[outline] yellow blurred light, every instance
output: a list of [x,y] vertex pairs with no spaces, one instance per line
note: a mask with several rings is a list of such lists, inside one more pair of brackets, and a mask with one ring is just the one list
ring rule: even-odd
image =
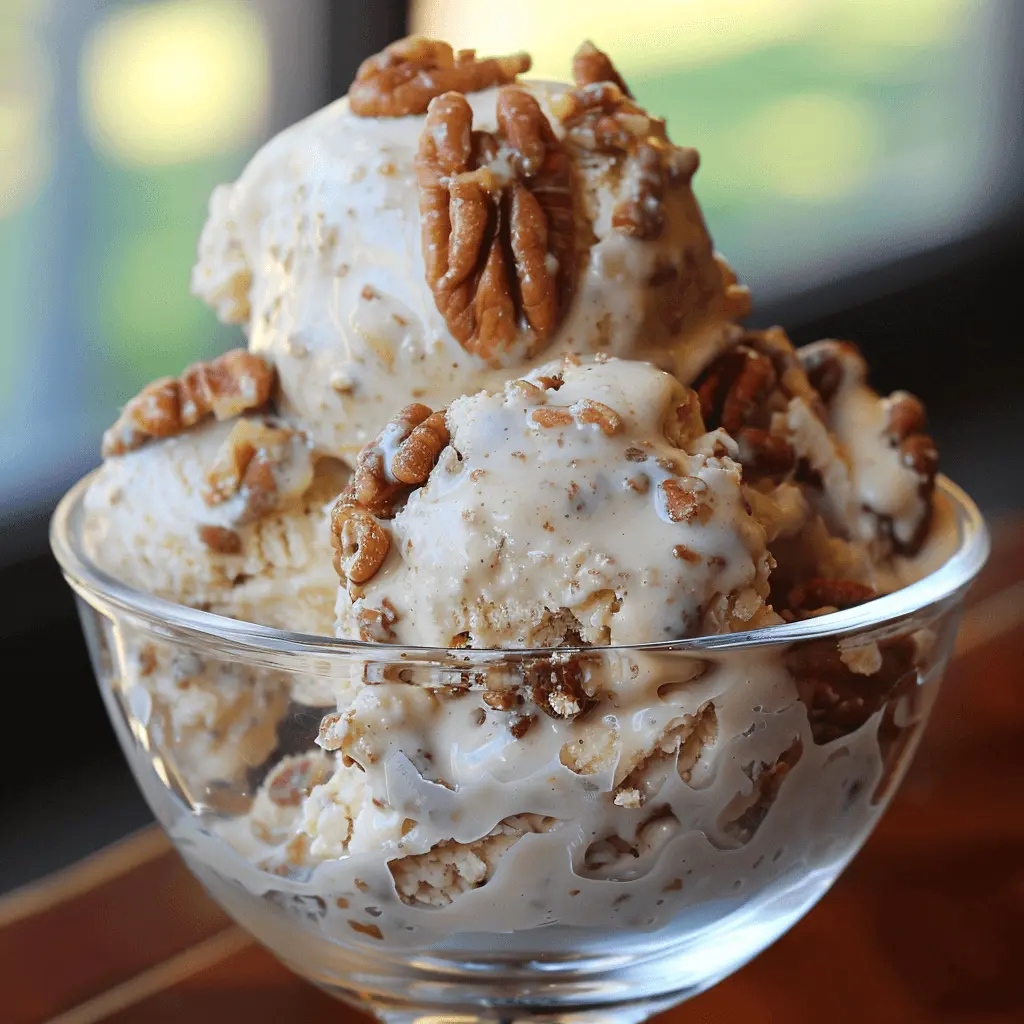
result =
[[880,133],[870,107],[851,99],[823,94],[802,94],[785,98],[761,108],[734,135],[731,156],[733,162],[745,167],[751,183],[785,197],[815,201],[836,199],[857,189],[868,177],[881,149]]
[[81,99],[84,124],[95,146],[116,159],[133,164],[168,164],[188,161],[235,148],[258,132],[266,110],[269,80],[267,45],[259,17],[237,0],[166,0],[160,3],[119,10],[96,27],[84,47],[81,69]]
[[415,0],[410,21],[414,31],[445,39],[457,46],[476,47],[483,55],[528,49],[535,60],[531,74],[544,78],[567,79],[571,55],[583,38],[590,38],[609,53],[624,73],[663,67],[704,63],[753,50],[808,30],[821,10],[822,0],[630,0],[627,4],[619,0],[520,0],[503,8],[473,0]]
[[[30,19],[26,17],[21,24],[11,24],[15,31],[6,36],[0,33],[0,60],[4,69],[0,79],[0,177],[0,219],[11,216],[34,199],[48,178],[52,161],[52,127],[49,120],[52,91],[52,71],[44,51],[38,44]],[[38,4],[31,8],[26,4],[19,15],[39,14]]]

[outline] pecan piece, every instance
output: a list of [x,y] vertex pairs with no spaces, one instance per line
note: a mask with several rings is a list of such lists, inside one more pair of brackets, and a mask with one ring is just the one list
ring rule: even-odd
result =
[[334,566],[339,575],[354,583],[363,583],[372,578],[383,563],[390,548],[390,534],[373,516],[368,510],[345,501],[344,494],[333,507],[331,513],[331,534],[334,551]]
[[664,197],[670,187],[688,183],[700,164],[696,150],[673,146],[667,139],[664,121],[650,116],[632,100],[624,84],[606,56],[592,48],[593,52],[584,50],[582,66],[577,76],[577,88],[563,95],[553,106],[566,130],[568,143],[582,149],[610,154],[615,158],[624,181],[626,195],[612,211],[612,225],[615,230],[640,240],[657,239],[665,228]]
[[682,522],[688,523],[697,517],[702,523],[711,511],[703,502],[703,497],[709,489],[704,481],[696,477],[685,477],[681,480],[668,478],[659,485],[664,495],[666,512],[670,521],[676,523]]
[[[489,360],[510,349],[524,335],[531,354],[539,349],[556,327],[568,303],[577,263],[569,158],[535,99],[522,89],[507,86],[499,91],[496,103],[497,133],[473,132],[471,108],[463,95],[449,92],[431,101],[416,158],[423,250],[427,278],[438,309],[455,339],[469,352]],[[502,145],[507,152],[510,174],[489,168]]]
[[412,486],[424,483],[437,462],[440,453],[448,443],[450,438],[443,411],[433,412],[413,429],[409,435],[400,445],[391,462],[391,473],[401,483]]
[[571,720],[577,718],[595,704],[596,700],[587,693],[585,686],[585,672],[579,656],[554,655],[549,659],[542,659],[525,664],[523,669],[524,681],[530,695],[530,700],[551,718]]
[[241,537],[237,532],[231,529],[209,524],[199,526],[197,532],[200,540],[208,549],[218,554],[233,555],[241,553],[243,546]]
[[392,43],[381,52],[362,61],[348,95],[351,112],[362,117],[395,117],[424,113],[433,98],[450,91],[468,93],[514,82],[518,75],[529,70],[532,62],[529,54],[519,53],[502,57],[478,59],[474,50],[454,51],[448,43],[419,36],[410,36]]
[[606,436],[612,436],[621,431],[623,426],[621,418],[615,411],[605,404],[584,398],[579,400],[568,408],[578,425],[588,424],[597,425]]
[[759,428],[743,427],[736,434],[739,451],[739,460],[744,468],[744,480],[755,481],[764,477],[782,477],[794,469],[797,463],[796,453],[788,441]]
[[164,378],[151,383],[126,404],[118,420],[104,434],[101,454],[105,457],[123,454],[139,447],[149,439],[173,436],[195,425],[211,414],[219,420],[225,420],[261,406],[269,399],[274,383],[274,371],[263,359],[243,349],[236,349],[225,353],[211,361],[192,364],[179,378]]
[[396,609],[388,598],[383,598],[380,608],[361,608],[358,614],[358,628],[360,640],[365,642],[386,643],[393,643],[397,637],[393,627],[399,617]]
[[602,51],[587,39],[579,47],[573,56],[572,67],[573,80],[578,87],[604,82],[609,82],[618,87],[626,97],[633,98],[630,90],[606,53]]
[[357,456],[356,467],[348,486],[341,496],[345,503],[362,507],[380,518],[392,518],[396,501],[412,487],[424,483],[449,439],[444,410],[435,412],[421,403],[412,403],[401,410]]
[[790,651],[785,658],[795,681],[799,698],[805,705],[815,744],[821,745],[857,730],[887,702],[898,688],[907,686],[916,679],[913,643],[904,637],[878,641],[881,663],[878,671],[869,676],[853,672],[844,662],[835,641],[823,640],[806,643]]

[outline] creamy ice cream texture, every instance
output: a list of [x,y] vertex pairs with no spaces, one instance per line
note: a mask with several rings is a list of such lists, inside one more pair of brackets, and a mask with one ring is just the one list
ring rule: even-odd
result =
[[[106,436],[106,461],[88,490],[86,540],[90,557],[122,581],[172,600],[271,626],[383,643],[458,648],[549,648],[510,670],[457,673],[456,683],[410,661],[402,671],[355,661],[344,680],[295,679],[140,644],[131,650],[122,696],[174,752],[166,768],[202,803],[262,779],[252,798],[213,828],[182,824],[197,867],[212,887],[243,885],[342,940],[416,945],[479,930],[507,931],[555,924],[655,928],[800,869],[800,859],[838,857],[878,813],[873,795],[891,771],[879,721],[894,735],[921,710],[912,692],[928,646],[913,639],[812,652],[803,664],[774,649],[712,661],[602,648],[754,628],[856,604],[923,571],[914,554],[942,525],[932,512],[936,458],[916,399],[874,394],[853,346],[829,341],[796,351],[781,330],[743,331],[748,296],[713,248],[691,188],[697,154],[669,144],[663,124],[638,107],[605,55],[585,45],[575,57],[573,86],[517,81],[527,57],[479,60],[432,41],[405,40],[364,64],[350,95],[281,134],[259,151],[237,182],[213,193],[192,288],[247,335],[249,347],[147,387]],[[317,748],[277,757],[278,725],[297,703],[323,716]]]
[[[572,90],[561,84],[522,82],[515,88],[535,99],[566,164],[561,190],[568,205],[568,236],[560,249],[551,238],[546,258],[566,280],[559,285],[569,294],[556,327],[540,338],[522,309],[506,343],[489,349],[477,337],[459,342],[428,284],[428,263],[434,256],[422,237],[425,229],[422,142],[428,122],[439,122],[439,111],[396,117],[358,117],[345,97],[277,136],[257,154],[236,183],[215,190],[192,281],[194,291],[213,306],[222,320],[242,324],[252,349],[276,366],[281,381],[282,410],[308,431],[318,447],[348,460],[380,429],[391,408],[412,397],[434,408],[488,385],[498,387],[520,367],[573,350],[653,360],[688,377],[727,342],[748,305],[747,293],[716,255],[688,180],[697,163],[694,151],[672,150],[686,165],[658,199],[647,199],[663,220],[655,237],[637,237],[613,226],[617,209],[637,192],[637,168],[617,150],[573,142],[580,130],[560,117]],[[490,132],[499,143],[486,169],[492,176],[487,187],[499,191],[517,179],[515,146],[497,125],[501,88],[465,94],[474,132]],[[663,126],[640,112],[629,129],[663,135]]]
[[341,635],[436,647],[542,647],[568,643],[640,643],[777,622],[764,607],[769,569],[763,531],[745,504],[734,442],[721,432],[705,432],[695,394],[649,364],[611,358],[550,364],[508,384],[501,392],[459,397],[446,411],[450,441],[429,476],[390,523],[390,555],[370,581],[341,588],[338,609]]

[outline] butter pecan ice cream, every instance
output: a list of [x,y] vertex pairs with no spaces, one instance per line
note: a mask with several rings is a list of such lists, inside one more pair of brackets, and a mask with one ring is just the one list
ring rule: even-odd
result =
[[242,666],[141,636],[123,637],[116,689],[162,759],[160,776],[217,819],[184,815],[179,838],[194,867],[237,917],[269,915],[257,933],[292,928],[277,945],[300,961],[311,929],[341,944],[462,942],[469,932],[561,935],[573,951],[614,925],[700,934],[760,900],[778,900],[772,926],[819,895],[872,823],[928,708],[921,690],[942,644],[925,629],[809,642],[638,647],[775,626],[860,605],[925,573],[946,520],[934,504],[936,457],[920,403],[904,391],[883,399],[867,386],[865,361],[851,345],[827,340],[798,351],[781,328],[744,330],[748,296],[713,247],[691,187],[698,155],[669,141],[664,123],[639,107],[606,54],[585,43],[572,61],[573,84],[527,82],[528,54],[486,57],[412,37],[365,61],[346,97],[269,141],[234,184],[215,191],[192,279],[194,291],[247,334],[248,346],[145,387],[111,427],[85,503],[87,552],[100,567],[132,586],[184,604],[269,626],[347,641],[289,671],[287,658]]
[[669,143],[663,122],[636,106],[609,61],[585,46],[574,64],[574,86],[517,79],[530,65],[524,56],[487,62],[430,40],[403,40],[364,65],[349,97],[341,99],[274,138],[256,155],[236,183],[215,190],[192,279],[193,290],[212,305],[223,320],[243,325],[251,348],[277,367],[282,410],[309,433],[318,448],[351,461],[396,407],[416,399],[433,408],[485,386],[497,387],[520,368],[571,350],[656,360],[687,379],[727,343],[748,306],[747,294],[714,250],[690,184],[698,154]]
[[[400,487],[375,519],[365,512],[366,492],[393,490],[395,464],[417,441],[417,429],[399,416],[361,456],[355,479],[337,503],[334,518],[340,565],[348,580],[339,597],[339,629],[342,636],[439,647],[546,647],[564,643],[607,644],[641,643],[748,628],[773,621],[765,606],[769,565],[763,531],[744,500],[734,442],[722,432],[705,432],[696,395],[650,364],[599,358],[550,364],[507,384],[502,391],[459,397],[444,414],[446,445],[424,467],[420,484]],[[372,576],[351,572],[351,561],[364,559],[375,535],[386,538],[387,552]]]
[[110,573],[133,586],[168,599],[233,617],[300,632],[330,633],[335,583],[324,551],[330,548],[326,504],[335,496],[345,477],[334,460],[315,455],[305,436],[269,416],[249,414],[226,422],[202,424],[176,436],[153,440],[135,450],[107,458],[87,491],[85,544],[90,556]]

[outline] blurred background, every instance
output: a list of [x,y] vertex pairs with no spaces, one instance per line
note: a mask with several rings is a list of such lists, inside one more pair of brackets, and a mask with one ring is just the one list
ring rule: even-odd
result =
[[523,0],[504,6],[473,0],[118,0],[2,0],[0,15],[0,591],[0,662],[8,696],[6,730],[39,720],[41,709],[61,715],[74,742],[25,760],[16,743],[0,740],[4,821],[19,822],[0,859],[0,889],[48,871],[148,820],[109,733],[89,672],[70,598],[45,548],[46,520],[60,492],[97,462],[99,433],[144,382],[241,341],[189,292],[188,279],[211,188],[234,177],[261,141],[345,91],[361,59],[411,29],[494,54],[527,48],[538,76],[564,77],[583,32],[610,53],[643,105],[667,118],[671,137],[703,154],[696,189],[717,244],[754,292],[756,324],[782,321],[800,343],[825,335],[852,336],[866,350],[880,388],[910,385],[929,403],[947,471],[972,491],[992,517],[1012,517],[1024,503],[1018,440],[1024,427],[1015,304],[1021,265],[1020,231],[1024,182],[1024,3],[1004,0]]

